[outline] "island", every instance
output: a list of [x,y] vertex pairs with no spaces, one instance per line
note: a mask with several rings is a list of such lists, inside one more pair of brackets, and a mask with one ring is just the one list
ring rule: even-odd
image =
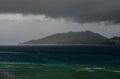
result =
[[23,45],[28,44],[26,45],[35,44],[102,44],[109,43],[107,42],[108,38],[98,33],[95,33],[91,31],[87,31],[75,32],[69,31],[71,32],[63,33],[58,33],[50,35],[40,39],[35,39],[28,41],[26,41],[18,44]]

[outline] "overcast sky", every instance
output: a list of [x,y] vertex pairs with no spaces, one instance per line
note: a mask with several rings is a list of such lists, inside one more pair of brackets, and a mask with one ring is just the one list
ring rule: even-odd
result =
[[91,31],[99,33],[107,37],[120,36],[120,0],[0,0],[0,43],[1,45],[8,44],[17,44],[17,43],[33,39],[36,39],[56,33],[66,32],[73,31],[78,31],[91,30]]

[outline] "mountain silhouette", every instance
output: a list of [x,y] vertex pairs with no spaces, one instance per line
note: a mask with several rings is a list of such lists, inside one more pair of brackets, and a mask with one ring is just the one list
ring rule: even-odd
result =
[[32,40],[21,43],[19,44],[101,44],[109,38],[107,38],[105,37],[97,33],[96,33],[89,31],[74,32],[70,31],[72,32],[64,33],[58,33],[48,36],[44,37],[44,38]]

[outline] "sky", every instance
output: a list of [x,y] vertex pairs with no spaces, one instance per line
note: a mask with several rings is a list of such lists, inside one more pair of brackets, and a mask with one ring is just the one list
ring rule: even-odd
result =
[[99,33],[109,38],[113,37],[114,36],[120,36],[120,0],[0,0],[0,45],[14,45],[19,43],[20,42],[28,41],[29,40],[33,39],[37,39],[56,33],[60,33],[64,32],[75,31],[75,32],[89,30],[94,32]]

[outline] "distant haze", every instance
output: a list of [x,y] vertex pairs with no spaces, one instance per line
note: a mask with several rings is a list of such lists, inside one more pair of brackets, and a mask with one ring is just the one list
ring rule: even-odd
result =
[[71,31],[81,31],[88,30],[99,33],[107,37],[120,36],[120,1],[118,0],[0,0],[0,45],[6,45],[17,44],[17,43],[33,39],[36,39],[56,33],[59,33]]

